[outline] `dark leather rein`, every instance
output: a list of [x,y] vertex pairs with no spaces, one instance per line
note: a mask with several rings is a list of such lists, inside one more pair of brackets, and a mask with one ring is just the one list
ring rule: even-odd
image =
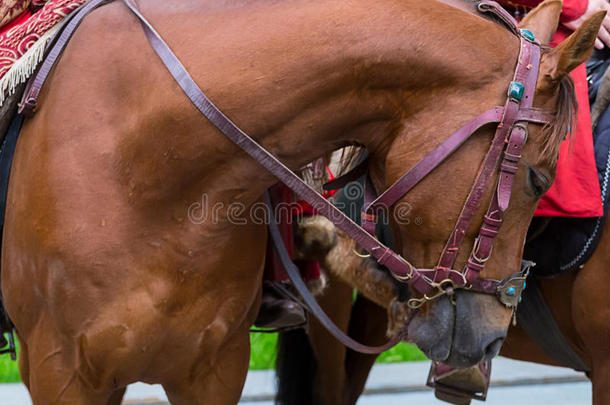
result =
[[[415,310],[424,303],[444,295],[452,295],[455,289],[463,288],[478,292],[496,295],[503,304],[515,310],[530,266],[502,281],[480,278],[480,273],[491,254],[494,239],[502,222],[502,217],[509,204],[512,184],[527,136],[527,123],[549,124],[555,116],[532,107],[540,60],[540,45],[529,30],[519,30],[513,18],[494,1],[481,1],[477,7],[480,12],[496,16],[514,33],[520,37],[520,52],[513,80],[510,84],[506,104],[502,107],[496,107],[478,116],[457,131],[378,197],[366,201],[362,228],[313,189],[287,167],[239,128],[206,97],[168,46],[131,0],[122,0],[139,19],[149,42],[169,71],[191,101],[221,132],[273,174],[321,214],[352,238],[389,270],[396,279],[409,285],[424,295],[408,302],[412,310],[409,319],[413,317]],[[495,136],[455,227],[436,267],[432,269],[419,269],[376,239],[373,231],[377,213],[390,207],[457,149],[478,129],[489,123],[498,124]],[[29,84],[19,110],[26,117],[34,113],[42,86],[79,22],[92,10],[113,0],[90,0],[78,11],[71,15],[49,51],[48,55]],[[461,243],[479,205],[488,182],[500,163],[500,174],[496,188],[464,272],[452,269]],[[296,272],[284,261],[285,266],[295,286],[314,314],[342,343],[355,350],[368,353],[378,353],[387,349],[397,342],[401,336],[395,337],[389,344],[378,347],[368,347],[353,341],[332,323],[315,301]],[[271,238],[277,239],[276,230],[273,222],[270,227]],[[282,257],[281,248],[276,242],[276,247]],[[368,183],[369,196],[372,188]]]

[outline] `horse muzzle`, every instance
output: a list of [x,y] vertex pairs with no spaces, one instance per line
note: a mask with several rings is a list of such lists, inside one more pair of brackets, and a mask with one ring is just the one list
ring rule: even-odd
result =
[[512,310],[500,304],[496,297],[464,290],[458,290],[452,298],[444,296],[433,302],[429,303],[427,310],[421,312],[414,318],[409,327],[408,335],[410,340],[422,350],[426,356],[433,360],[445,363],[453,367],[469,367],[485,360],[490,359],[497,355],[506,336],[512,315]]

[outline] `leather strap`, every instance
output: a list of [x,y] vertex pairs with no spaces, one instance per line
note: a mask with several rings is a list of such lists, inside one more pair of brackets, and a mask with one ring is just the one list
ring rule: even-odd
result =
[[[527,139],[527,124],[520,122],[512,123],[507,121],[512,127],[509,137],[506,141],[506,146],[500,166],[500,172],[496,189],[490,203],[469,258],[465,270],[466,279],[471,282],[479,277],[479,275],[492,252],[494,239],[498,235],[504,213],[509,205],[514,177],[518,169],[518,164],[521,158],[521,152]],[[522,82],[524,86],[524,94],[520,103],[526,108],[530,108],[533,102],[539,64],[531,62],[540,60],[540,47],[522,39],[522,44],[520,60],[515,73],[514,81]]]
[[482,0],[478,3],[477,7],[480,12],[486,14],[490,14],[495,17],[499,19],[504,25],[516,35],[519,36],[520,32],[517,24],[513,16],[509,13],[495,1]]
[[[364,211],[369,213],[388,208],[410,191],[410,190],[454,152],[480,128],[487,124],[498,123],[502,120],[504,113],[504,107],[497,107],[483,113],[467,123],[427,155],[410,170],[371,203],[365,206]],[[537,109],[527,108],[521,108],[518,113],[517,120],[545,124],[552,120],[555,116]],[[341,184],[338,180],[342,179],[343,176],[334,181],[334,185]]]
[[[505,106],[502,121],[499,125],[491,147],[485,159],[453,231],[448,240],[438,264],[438,268],[452,268],[456,259],[461,244],[476,212],[481,203],[482,197],[487,187],[488,180],[496,169],[503,149],[518,115],[520,103],[530,103],[523,106],[527,108],[531,107],[532,96],[527,92],[520,101],[509,97]],[[536,75],[531,74],[531,68],[526,67],[530,65],[532,48],[540,49],[539,47],[521,38],[521,48],[516,70],[512,82],[527,82],[522,84],[527,88],[530,83],[530,76],[534,81],[531,91],[535,90],[535,81],[537,77],[537,65],[536,70]],[[482,271],[485,262],[491,253],[491,246],[487,252],[479,252],[481,260],[477,260],[475,265],[470,261],[466,278],[472,282],[475,278],[472,271]],[[499,214],[490,208],[484,222],[490,229],[498,229],[501,224],[501,218],[497,218]],[[475,242],[474,252],[482,247]],[[493,205],[498,196],[494,196],[491,201]],[[439,278],[443,277],[442,271]]]

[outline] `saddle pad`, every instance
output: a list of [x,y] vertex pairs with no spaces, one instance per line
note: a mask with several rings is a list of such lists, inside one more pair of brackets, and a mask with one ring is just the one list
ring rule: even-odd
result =
[[[579,268],[590,258],[598,244],[602,233],[608,211],[609,199],[610,165],[608,164],[610,157],[610,108],[605,108],[601,114],[598,123],[593,132],[594,153],[600,186],[600,196],[604,209],[603,217],[581,218],[555,217],[551,218],[535,218],[532,224],[524,252],[524,259],[533,261],[537,264],[533,270],[536,275],[545,277],[559,275]],[[590,105],[594,104],[600,84],[610,63],[610,54],[606,52],[602,53],[596,52],[587,65],[588,70],[587,75],[590,81]],[[534,237],[542,225],[545,221],[549,221],[543,231]]]
[[87,0],[60,0],[48,1],[37,0],[32,6],[47,3],[34,14],[28,17],[29,9],[19,16],[18,24],[9,23],[0,34],[0,106],[4,100],[6,96],[12,94],[18,84],[25,82],[34,71],[44,56],[45,45],[51,38],[54,31],[63,19]]

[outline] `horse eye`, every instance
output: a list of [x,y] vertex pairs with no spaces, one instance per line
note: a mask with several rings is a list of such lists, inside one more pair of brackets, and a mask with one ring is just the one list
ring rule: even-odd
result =
[[550,183],[547,177],[538,172],[532,168],[528,168],[528,177],[531,189],[537,198],[541,197],[548,189],[550,187]]

